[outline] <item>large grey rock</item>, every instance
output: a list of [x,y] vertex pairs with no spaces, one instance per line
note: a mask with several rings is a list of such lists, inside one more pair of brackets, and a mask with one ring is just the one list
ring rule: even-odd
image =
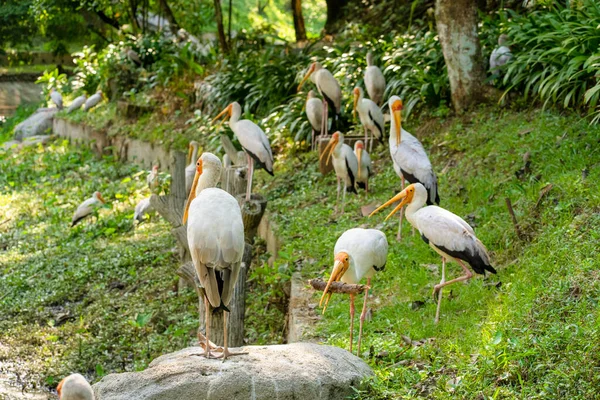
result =
[[25,138],[33,136],[43,135],[52,130],[53,119],[58,109],[56,108],[50,108],[46,109],[40,109],[16,126],[14,130],[14,136],[16,140],[22,140]]
[[242,349],[249,354],[231,357],[224,362],[216,359],[207,359],[199,355],[203,350],[198,347],[192,347],[173,353],[162,356],[153,361],[145,371],[109,375],[93,386],[97,400],[243,400],[276,399],[280,400],[329,399],[343,399],[353,393],[352,387],[358,387],[362,379],[373,374],[368,365],[359,358],[340,348],[307,343],[296,343],[285,345],[261,346],[249,346]]

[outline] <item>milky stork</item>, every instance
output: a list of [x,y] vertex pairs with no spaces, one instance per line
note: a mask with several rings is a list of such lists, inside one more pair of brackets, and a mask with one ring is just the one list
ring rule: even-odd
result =
[[[393,163],[394,170],[401,179],[403,190],[405,187],[405,180],[411,183],[422,183],[428,192],[427,205],[439,204],[439,199],[437,178],[434,172],[430,161],[421,143],[418,139],[402,128],[401,123],[401,111],[403,107],[402,100],[396,96],[392,96],[389,100],[390,113],[392,117],[389,141],[390,152]],[[401,232],[403,216],[402,210],[400,215],[397,239],[401,240]]]
[[386,87],[386,82],[383,74],[379,67],[374,64],[373,58],[373,54],[369,51],[366,58],[367,60],[367,67],[364,74],[364,81],[367,92],[371,100],[373,100],[378,106],[382,106],[385,91]]
[[210,153],[204,153],[197,161],[196,172],[183,217],[183,224],[187,223],[187,237],[193,263],[205,293],[206,340],[205,357],[210,358],[211,345],[209,339],[210,317],[213,312],[220,309],[224,311],[223,325],[224,333],[224,342],[223,351],[220,357],[224,359],[231,355],[242,354],[229,352],[227,324],[229,313],[228,305],[232,298],[240,270],[244,248],[244,229],[240,207],[236,199],[225,191],[215,187],[221,178],[222,164],[218,157]]
[[61,380],[59,384],[58,383],[57,389],[59,400],[95,400],[93,389],[86,379],[81,374],[72,374]]
[[322,103],[320,99],[316,97],[313,90],[310,90],[308,93],[306,102],[305,107],[305,111],[312,128],[311,145],[311,150],[314,150],[316,146],[315,138],[316,132],[320,132],[322,127],[323,119],[323,112]]
[[501,34],[498,39],[498,46],[493,50],[489,60],[490,64],[490,69],[492,73],[496,75],[500,73],[500,68],[507,63],[512,59],[512,54],[509,46],[508,45],[509,40],[507,34]]
[[153,166],[147,177],[147,183],[149,188],[152,193],[158,194],[159,184],[159,171],[158,173],[159,166],[157,165],[153,165]]
[[100,207],[106,203],[100,192],[96,191],[92,196],[81,203],[77,208],[73,215],[71,227],[75,226],[78,223],[82,220],[91,215]]
[[356,181],[359,188],[365,189],[367,194],[369,189],[368,182],[369,179],[372,174],[372,165],[369,153],[364,149],[364,143],[359,140],[355,142],[354,148],[354,152],[357,159],[358,166],[357,177]]
[[338,213],[337,211],[342,181],[345,187],[343,193],[341,213],[344,213],[346,191],[356,193],[356,179],[358,171],[358,161],[351,147],[344,143],[344,137],[342,133],[338,131],[333,134],[327,146],[321,155],[320,160],[325,157],[328,164],[330,158],[333,158],[333,164],[337,180],[337,192],[336,203],[334,212]]
[[[386,218],[386,221],[396,212],[406,205],[406,217],[412,226],[420,231],[422,239],[442,257],[442,281],[434,286],[433,295],[439,294],[435,322],[439,321],[439,311],[441,303],[441,291],[444,286],[470,279],[474,274],[465,266],[466,261],[476,273],[485,275],[486,271],[496,274],[496,270],[491,265],[488,253],[482,242],[476,237],[473,229],[468,223],[458,216],[442,208],[433,205],[425,206],[428,201],[430,194],[426,188],[419,182],[408,186],[402,191],[387,202],[375,210],[371,215],[396,202],[401,201]],[[449,281],[445,281],[445,260],[452,260],[459,264],[464,271],[464,275]]]
[[[366,315],[368,293],[371,283],[371,279],[376,272],[383,271],[386,263],[388,251],[388,243],[384,233],[375,229],[354,228],[344,232],[337,241],[334,250],[334,266],[326,287],[321,298],[320,305],[321,306],[333,281],[341,281],[348,284],[358,284],[363,278],[367,278],[367,287],[365,291],[363,306],[360,318],[357,348],[357,356],[360,356],[361,340],[364,320]],[[352,353],[354,316],[355,315],[354,294],[350,294],[350,351]],[[328,294],[323,310],[324,314],[332,294]]]
[[55,103],[58,109],[62,109],[63,107],[63,99],[61,94],[54,88],[52,88],[50,92],[50,96],[51,100]]
[[95,94],[91,96],[85,101],[83,109],[84,111],[88,111],[92,108],[99,104],[102,100],[102,91],[98,90]]
[[67,113],[70,113],[81,108],[82,105],[86,103],[87,98],[85,94],[74,99],[67,109]]
[[361,123],[364,127],[365,139],[365,143],[369,143],[368,138],[368,132],[371,132],[369,151],[372,151],[374,137],[382,143],[385,131],[384,118],[383,114],[375,102],[369,99],[365,99],[361,87],[357,87],[353,90],[354,100],[354,105],[353,110],[354,114],[358,112]]
[[136,206],[134,210],[134,225],[137,220],[140,224],[144,219],[144,215],[149,213],[153,210],[151,205],[150,202],[150,198],[148,197],[149,198],[142,199]]
[[196,170],[196,160],[198,159],[199,143],[196,141],[190,141],[188,148],[188,155],[187,160],[188,164],[185,169],[186,194],[189,194],[194,178]]
[[337,123],[341,114],[341,105],[342,95],[340,85],[331,73],[318,62],[313,62],[309,68],[306,74],[298,86],[297,91],[301,91],[300,90],[306,80],[310,77],[311,81],[315,84],[319,92],[323,98],[323,114],[321,129],[321,136],[326,136],[328,133],[328,108],[331,108],[334,113],[332,128],[334,131],[337,127]]
[[254,168],[254,162],[258,163],[258,167],[263,169],[273,176],[273,167],[274,161],[269,141],[265,133],[258,125],[251,121],[246,119],[240,120],[241,112],[241,107],[239,103],[233,102],[214,118],[213,123],[222,116],[225,118],[229,117],[229,126],[236,136],[247,155],[248,163],[248,175],[246,197],[246,201],[250,201],[253,174]]

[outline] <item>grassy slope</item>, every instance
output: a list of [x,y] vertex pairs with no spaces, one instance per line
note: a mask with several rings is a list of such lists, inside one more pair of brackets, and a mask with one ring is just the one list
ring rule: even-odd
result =
[[[332,174],[322,178],[316,169],[314,153],[286,163],[276,181],[267,182],[272,200],[269,206],[285,244],[282,252],[303,265],[303,277],[327,276],[331,269],[333,244],[344,230],[361,225],[383,229],[391,245],[386,270],[375,277],[371,299],[372,321],[366,323],[364,348],[377,376],[368,390],[360,393],[360,398],[473,398],[477,395],[493,398],[592,398],[599,384],[600,344],[598,305],[600,282],[597,245],[600,234],[600,197],[596,189],[600,177],[599,130],[576,117],[536,111],[520,113],[484,110],[466,117],[441,124],[433,120],[416,130],[419,121],[407,121],[405,128],[418,134],[429,151],[440,181],[441,205],[466,218],[474,227],[479,238],[487,245],[499,274],[492,281],[502,280],[501,289],[485,287],[482,278],[474,279],[467,285],[457,284],[446,290],[439,326],[432,324],[436,306],[430,298],[433,285],[441,278],[424,265],[441,263],[438,256],[416,235],[411,237],[408,223],[403,227],[404,241],[395,242],[397,219],[383,223],[384,214],[367,219],[359,216],[358,206],[370,202],[380,204],[398,191],[400,184],[394,173],[386,150],[376,159],[376,175],[372,181],[373,196],[351,197],[343,217],[332,216],[336,180]],[[315,334],[336,346],[348,347],[348,299],[335,295],[326,315],[318,322]],[[529,240],[518,240],[506,209],[505,197],[512,198],[517,216]],[[432,343],[417,347],[406,347],[401,335],[415,339],[436,338]],[[515,175],[524,165],[523,155],[529,151],[532,171],[520,180]],[[447,279],[458,276],[461,270],[454,264],[448,264]],[[549,183],[555,186],[536,206],[541,189]],[[420,300],[426,304],[413,310]]]

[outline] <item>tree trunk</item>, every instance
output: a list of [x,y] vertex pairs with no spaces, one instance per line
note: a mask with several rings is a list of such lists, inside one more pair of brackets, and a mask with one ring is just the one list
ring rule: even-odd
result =
[[222,52],[225,54],[229,53],[228,43],[226,38],[223,24],[223,20],[221,8],[221,4],[220,0],[214,0],[215,14],[217,24],[219,41]]
[[302,13],[301,0],[291,0],[291,4],[293,17],[294,26],[296,38],[296,42],[300,42],[308,40],[307,39],[305,25]]
[[168,21],[171,26],[170,26],[172,33],[176,33],[180,28],[177,22],[171,9],[168,4],[167,0],[159,0],[161,9],[162,9],[165,15],[165,17]]
[[232,0],[229,0],[228,19],[228,41],[231,42],[231,33],[232,15]]
[[326,33],[334,33],[337,29],[336,25],[343,15],[342,11],[343,7],[347,4],[349,0],[326,0],[327,10],[327,16],[326,23],[324,28]]
[[485,76],[480,44],[477,31],[477,9],[475,0],[436,0],[436,19],[439,38],[447,67],[451,90],[452,103],[456,112],[460,113],[479,102],[483,97],[483,84]]

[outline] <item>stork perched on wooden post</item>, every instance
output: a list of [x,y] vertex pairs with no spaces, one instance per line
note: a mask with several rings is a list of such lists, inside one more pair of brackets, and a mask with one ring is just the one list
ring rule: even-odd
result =
[[386,84],[385,78],[380,68],[374,64],[373,56],[372,52],[368,52],[366,57],[367,61],[367,67],[364,74],[364,81],[367,92],[371,100],[376,103],[377,106],[381,106],[383,102]]
[[337,193],[335,211],[337,213],[340,192],[342,181],[344,185],[341,212],[343,214],[344,211],[346,191],[357,193],[356,186],[356,179],[358,171],[358,161],[351,147],[344,143],[344,137],[342,133],[338,131],[333,134],[327,146],[319,158],[326,157],[327,163],[332,158],[337,180]]
[[323,114],[321,129],[321,136],[326,136],[328,133],[328,109],[331,108],[334,113],[332,126],[332,130],[336,130],[338,126],[338,121],[341,114],[341,105],[342,95],[340,85],[331,73],[318,62],[313,62],[309,68],[306,74],[298,86],[297,91],[299,91],[306,80],[310,77],[311,81],[315,84],[319,92],[323,98]]
[[[324,315],[332,292],[325,298],[332,283],[338,281],[350,284],[358,284],[363,278],[367,278],[367,287],[365,291],[363,306],[360,318],[359,333],[357,347],[357,356],[360,356],[361,340],[364,320],[366,316],[368,292],[371,283],[371,279],[375,273],[384,269],[386,263],[388,251],[388,244],[385,234],[379,230],[371,229],[354,228],[344,232],[337,241],[334,250],[334,267],[320,301],[320,307],[325,299],[323,311]],[[354,294],[350,294],[350,352],[352,352],[353,340],[353,330],[355,309],[354,302]]]
[[241,114],[241,107],[239,103],[233,102],[214,118],[213,123],[222,116],[229,119],[229,125],[231,129],[235,134],[247,155],[248,161],[248,173],[246,197],[246,201],[250,200],[254,167],[255,162],[273,177],[273,168],[274,160],[269,141],[265,133],[258,125],[251,121],[246,119],[240,120]]
[[[442,281],[434,287],[433,293],[434,298],[439,292],[435,323],[439,322],[439,313],[441,302],[441,291],[443,287],[458,282],[470,279],[474,274],[465,266],[466,261],[476,273],[485,275],[486,271],[496,274],[496,270],[491,265],[488,253],[482,242],[476,237],[473,229],[468,223],[458,216],[444,209],[434,205],[426,206],[430,195],[427,189],[420,182],[408,186],[398,194],[370,214],[372,215],[396,202],[401,201],[386,218],[386,221],[396,212],[406,205],[406,218],[412,226],[420,231],[422,239],[442,257]],[[445,260],[453,260],[460,265],[464,272],[463,276],[445,282]]]
[[357,87],[353,89],[354,102],[353,113],[358,112],[361,123],[364,129],[365,137],[365,144],[369,144],[368,132],[371,133],[369,149],[372,153],[373,143],[373,139],[375,138],[382,143],[385,132],[384,117],[378,105],[373,101],[369,99],[365,99],[361,87]]
[[[401,179],[403,190],[405,187],[405,180],[411,183],[420,183],[427,189],[428,195],[426,200],[428,205],[435,204],[439,204],[439,200],[437,177],[433,170],[431,163],[420,141],[408,132],[401,128],[401,113],[403,106],[402,101],[398,96],[393,96],[388,100],[391,118],[391,126],[389,140],[390,153],[393,163],[394,170]],[[397,239],[401,240],[401,232],[403,216],[403,212],[401,209]]]

